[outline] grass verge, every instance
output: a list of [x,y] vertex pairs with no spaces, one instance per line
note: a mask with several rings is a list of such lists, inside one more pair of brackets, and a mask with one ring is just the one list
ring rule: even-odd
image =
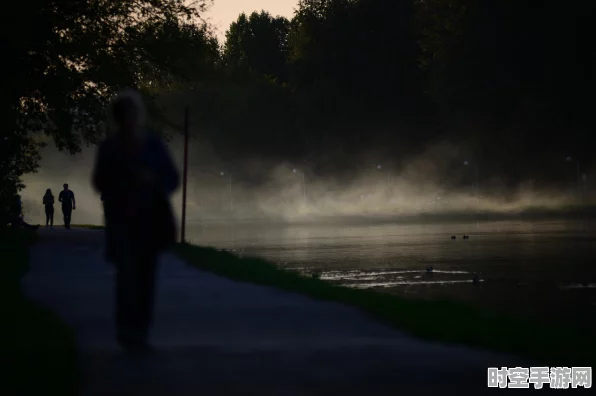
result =
[[27,230],[0,229],[0,310],[2,321],[0,328],[0,351],[5,364],[1,372],[0,395],[33,395],[54,394],[67,396],[77,394],[77,388],[75,334],[55,314],[27,299],[21,292],[20,281],[29,269],[29,248],[37,239],[37,233]]
[[407,300],[394,295],[333,285],[322,280],[309,278],[292,271],[282,269],[262,259],[252,258],[241,259],[229,253],[187,244],[180,244],[175,247],[175,253],[182,259],[199,269],[214,273],[231,279],[279,288],[288,291],[302,294],[313,298],[347,304],[358,308],[380,321],[420,338],[448,343],[460,344],[513,354],[520,357],[534,360],[550,366],[566,366],[593,365],[596,352],[596,341],[591,333],[566,325],[548,327],[523,318],[523,311],[532,308],[524,306],[522,302],[511,309],[520,312],[520,316],[508,316],[484,310],[463,303],[443,300],[436,301]]

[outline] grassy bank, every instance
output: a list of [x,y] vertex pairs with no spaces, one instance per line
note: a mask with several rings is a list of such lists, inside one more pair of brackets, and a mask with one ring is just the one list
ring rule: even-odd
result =
[[547,327],[523,318],[523,312],[532,308],[521,304],[512,308],[512,312],[519,312],[518,316],[505,316],[460,303],[449,301],[424,301],[410,300],[369,290],[360,290],[337,286],[321,280],[306,277],[291,271],[280,269],[276,265],[260,259],[241,259],[231,254],[211,249],[186,244],[176,245],[175,251],[178,256],[197,268],[240,281],[275,287],[309,296],[313,298],[343,303],[359,308],[382,322],[421,338],[444,342],[461,344],[514,354],[518,356],[537,360],[552,366],[566,366],[591,365],[596,355],[596,342],[590,333],[577,330],[570,325],[563,324],[559,327]]
[[0,395],[41,395],[46,394],[75,395],[77,389],[75,337],[73,332],[52,312],[26,299],[21,291],[20,280],[28,272],[29,247],[37,240],[37,233],[26,230],[0,229],[0,311],[2,323],[0,327],[0,348],[2,357],[5,363],[0,375]]

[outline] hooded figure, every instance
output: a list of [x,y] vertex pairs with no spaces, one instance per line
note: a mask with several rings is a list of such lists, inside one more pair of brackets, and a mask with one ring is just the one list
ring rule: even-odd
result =
[[113,129],[99,147],[93,174],[93,184],[103,197],[106,232],[106,259],[116,265],[116,322],[118,341],[125,349],[144,349],[149,347],[148,340],[149,327],[152,322],[157,261],[159,253],[175,241],[175,226],[169,199],[179,184],[179,175],[164,143],[158,136],[150,133],[144,128],[145,110],[139,92],[128,90],[119,94],[111,103],[110,114]]

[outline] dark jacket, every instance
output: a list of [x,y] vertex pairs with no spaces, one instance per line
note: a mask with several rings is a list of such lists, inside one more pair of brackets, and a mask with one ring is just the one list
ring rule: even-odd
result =
[[[117,137],[108,138],[99,146],[93,177],[93,185],[103,195],[108,258],[112,259],[120,253],[121,248],[146,250],[149,246],[159,251],[175,241],[175,232],[173,215],[169,200],[170,196],[179,185],[179,175],[164,143],[157,135],[147,134],[138,150],[132,154],[126,152]],[[153,176],[153,182],[145,181],[143,177],[147,172]]]

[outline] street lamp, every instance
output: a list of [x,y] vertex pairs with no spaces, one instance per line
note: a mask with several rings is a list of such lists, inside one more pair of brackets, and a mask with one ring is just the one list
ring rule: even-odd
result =
[[578,193],[580,201],[583,205],[583,196],[581,187],[581,183],[580,166],[579,161],[569,156],[565,158],[567,162],[575,162],[576,165],[577,175]]
[[[479,197],[479,186],[478,179],[479,169],[478,164],[476,164],[475,169],[475,178],[476,198],[476,209],[478,213]],[[464,161],[464,166],[469,166],[470,164],[468,160]]]
[[291,171],[295,174],[298,174],[302,176],[303,194],[304,205],[306,206],[306,191],[305,176],[304,172],[299,171],[295,168]]
[[[233,203],[232,184],[232,178],[231,173],[229,176],[228,174],[229,182],[229,189],[230,207],[230,213],[233,213]],[[225,172],[221,171],[220,174],[221,177],[225,177],[226,176]]]

